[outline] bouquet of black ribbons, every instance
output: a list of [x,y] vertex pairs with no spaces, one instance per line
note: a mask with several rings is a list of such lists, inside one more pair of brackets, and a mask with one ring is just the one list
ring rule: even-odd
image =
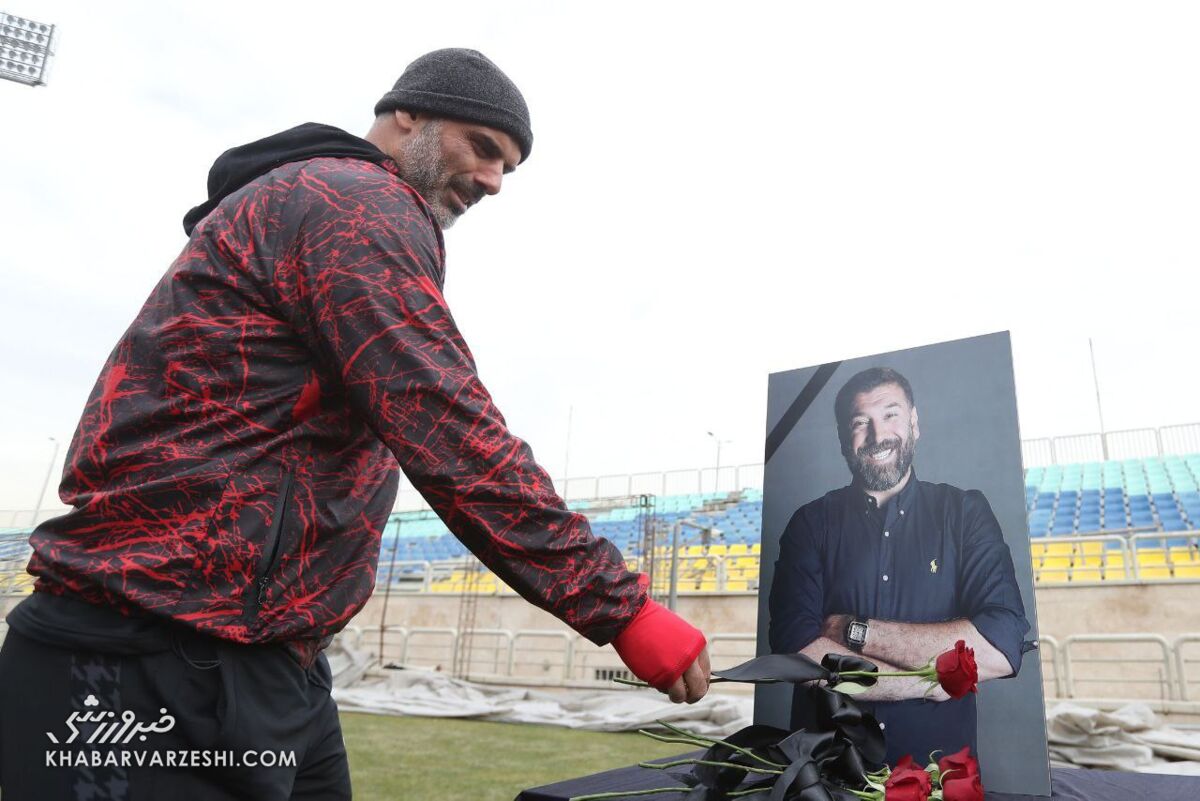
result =
[[[669,735],[642,730],[642,734],[662,741],[707,748],[702,756],[657,763],[640,763],[644,768],[664,771],[679,783],[673,787],[578,796],[570,801],[593,801],[597,799],[677,792],[687,801],[730,801],[747,797],[756,801],[858,801],[867,782],[867,774],[882,768],[886,745],[881,728],[873,716],[861,709],[845,691],[851,683],[862,689],[875,683],[876,677],[861,675],[878,670],[870,661],[847,655],[829,654],[818,664],[802,654],[774,654],[760,657],[728,670],[712,672],[711,682],[730,681],[757,684],[783,682],[809,685],[795,690],[808,693],[814,726],[794,732],[764,725],[751,725],[724,739],[705,738],[659,721]],[[846,672],[854,673],[853,681],[841,677]]]

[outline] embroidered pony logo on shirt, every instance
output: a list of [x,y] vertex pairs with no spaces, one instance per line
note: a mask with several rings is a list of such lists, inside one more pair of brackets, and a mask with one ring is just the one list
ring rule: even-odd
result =
[[930,561],[930,570],[931,574],[936,574],[938,570],[937,559],[935,558]]

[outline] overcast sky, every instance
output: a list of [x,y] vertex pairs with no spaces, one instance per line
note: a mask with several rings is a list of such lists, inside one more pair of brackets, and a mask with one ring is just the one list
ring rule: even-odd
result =
[[1005,329],[1013,331],[1022,436],[1039,437],[1099,430],[1087,341],[1093,337],[1108,429],[1200,421],[1198,222],[1200,218],[1200,7],[1193,3],[1021,2],[995,3],[607,3],[119,2],[0,1],[0,9],[59,26],[61,42],[46,88],[0,82],[0,324],[0,508],[32,508],[56,438],[68,442],[97,373],[115,342],[183,245],[182,214],[204,198],[207,169],[223,149],[311,120],[365,134],[374,103],[413,58],[441,46],[473,46],[498,63],[523,88],[536,137],[531,159],[448,233],[448,301],[510,426],[556,477],[563,473],[571,407],[570,474],[593,475],[712,465],[719,433],[724,464],[761,462],[769,372]]

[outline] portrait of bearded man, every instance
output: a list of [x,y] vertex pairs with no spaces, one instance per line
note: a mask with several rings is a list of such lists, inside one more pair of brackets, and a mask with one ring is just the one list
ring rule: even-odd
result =
[[[1010,552],[989,503],[981,491],[918,480],[915,465],[921,426],[913,387],[904,375],[887,367],[871,367],[852,376],[838,391],[833,407],[841,451],[852,478],[849,484],[801,506],[792,516],[782,536],[769,598],[769,639],[772,653],[803,653],[818,662],[829,653],[861,655],[885,671],[914,670],[962,640],[975,652],[981,682],[1018,674],[1029,628]],[[884,724],[889,764],[908,753],[923,758],[933,752],[952,753],[966,746],[977,752],[977,716],[975,694],[953,700],[940,688],[913,677],[880,682],[856,698]],[[814,708],[803,691],[795,692],[791,728],[808,727]]]

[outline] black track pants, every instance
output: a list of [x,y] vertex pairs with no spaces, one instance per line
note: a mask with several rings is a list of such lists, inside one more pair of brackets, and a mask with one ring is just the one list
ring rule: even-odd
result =
[[170,649],[138,654],[105,653],[47,645],[10,629],[0,652],[0,797],[5,801],[340,801],[351,798],[349,771],[336,707],[330,696],[330,669],[323,655],[306,671],[280,647],[236,645],[185,632],[173,635]]

